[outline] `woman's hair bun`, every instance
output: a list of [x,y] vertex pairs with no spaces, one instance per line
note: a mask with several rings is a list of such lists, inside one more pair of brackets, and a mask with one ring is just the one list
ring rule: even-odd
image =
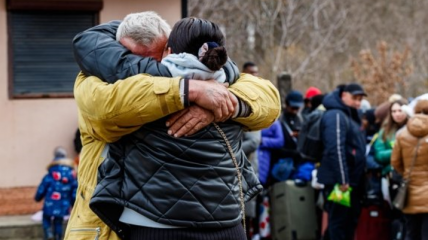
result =
[[218,46],[220,47],[211,48],[207,50],[207,51],[200,61],[210,69],[213,71],[216,71],[221,69],[227,61],[228,58],[226,48],[222,46]]

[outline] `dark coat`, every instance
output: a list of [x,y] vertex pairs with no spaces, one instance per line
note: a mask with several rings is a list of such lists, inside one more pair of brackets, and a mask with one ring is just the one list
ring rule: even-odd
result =
[[[77,34],[73,41],[73,51],[75,59],[83,73],[89,76],[95,76],[107,82],[112,83],[122,79],[142,73],[149,74],[155,76],[172,77],[167,67],[158,62],[154,59],[149,57],[143,57],[133,54],[116,40],[116,34],[120,21],[112,21],[107,23],[99,25]],[[232,83],[239,77],[239,71],[235,64],[229,59],[223,68],[225,70],[227,82]]]
[[[119,218],[125,206],[159,223],[187,227],[231,227],[241,223],[239,187],[236,168],[227,148],[226,144],[219,132],[211,125],[189,137],[175,138],[167,134],[165,126],[165,118],[145,125],[138,131],[110,145],[109,154],[99,168],[99,182],[90,203],[91,209],[107,224],[118,233],[127,228],[119,222]],[[219,124],[231,145],[242,175],[243,190],[245,202],[257,195],[262,189],[253,169],[241,148],[241,143],[243,132],[241,126],[231,122]]]
[[342,102],[339,91],[336,90],[324,97],[323,104],[326,109],[321,122],[322,136],[324,147],[323,156],[321,161],[321,165],[318,171],[318,178],[319,182],[327,185],[342,184],[348,183],[352,186],[359,186],[365,167],[365,155],[366,147],[365,136],[361,129],[361,120],[357,110],[347,106]]

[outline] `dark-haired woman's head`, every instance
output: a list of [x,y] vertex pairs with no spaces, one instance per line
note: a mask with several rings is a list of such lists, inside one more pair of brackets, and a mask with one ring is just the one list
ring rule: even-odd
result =
[[[190,17],[182,19],[175,24],[171,32],[168,42],[168,46],[171,50],[172,53],[188,53],[194,55],[211,70],[215,71],[220,69],[227,62],[227,53],[225,47],[225,38],[219,27],[215,23],[202,19]],[[200,50],[206,42],[206,51],[202,51],[203,55],[199,54]]]

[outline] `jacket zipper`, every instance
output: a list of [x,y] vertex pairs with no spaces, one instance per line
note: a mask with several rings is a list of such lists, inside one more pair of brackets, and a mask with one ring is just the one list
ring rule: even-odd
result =
[[101,228],[99,227],[95,228],[87,228],[75,229],[71,229],[70,232],[90,232],[95,231],[96,233],[95,239],[93,240],[99,240],[100,232],[101,232]]

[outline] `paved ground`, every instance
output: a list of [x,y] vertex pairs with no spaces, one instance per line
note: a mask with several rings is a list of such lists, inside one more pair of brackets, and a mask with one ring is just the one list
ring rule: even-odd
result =
[[31,220],[31,215],[22,215],[18,216],[0,216],[0,228],[8,226],[20,226],[35,225],[39,225],[42,223],[33,222],[35,221]]
[[0,216],[0,240],[41,240],[43,237],[43,233],[41,223],[35,222],[31,219],[31,215],[21,215],[17,216]]

